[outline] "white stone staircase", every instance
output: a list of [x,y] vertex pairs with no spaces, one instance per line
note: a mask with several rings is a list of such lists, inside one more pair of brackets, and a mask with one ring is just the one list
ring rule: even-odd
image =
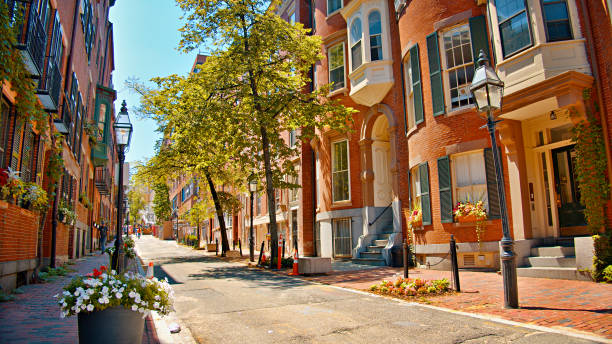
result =
[[573,243],[565,242],[559,242],[559,244],[554,246],[540,246],[531,248],[531,256],[527,258],[527,266],[517,268],[517,275],[523,277],[549,278],[554,279],[581,280],[590,280],[589,274],[577,270],[576,265],[575,249]]

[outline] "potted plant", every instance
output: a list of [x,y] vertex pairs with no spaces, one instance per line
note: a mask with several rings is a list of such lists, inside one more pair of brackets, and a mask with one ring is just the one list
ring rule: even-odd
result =
[[58,206],[58,220],[63,223],[67,225],[72,225],[76,219],[76,214],[72,207],[65,200],[61,200],[59,208]]
[[16,203],[26,191],[25,188],[25,183],[21,179],[19,175],[20,171],[14,171],[9,167],[0,171],[1,178],[4,183],[0,183],[0,199],[4,199],[12,203]]
[[460,223],[475,223],[475,230],[479,247],[481,248],[482,241],[482,237],[486,228],[486,224],[487,216],[486,209],[483,202],[479,201],[475,203],[468,201],[465,202],[458,202],[456,207],[453,211],[456,220]]
[[414,207],[413,208],[408,219],[408,223],[412,230],[423,227],[422,226],[422,211],[420,205],[418,205]]
[[77,276],[64,288],[62,293],[55,296],[61,309],[60,317],[78,315],[78,323],[79,343],[141,343],[144,327],[144,319],[151,311],[155,311],[162,315],[166,315],[173,310],[173,290],[166,280],[159,280],[155,278],[148,279],[132,272],[118,274],[114,271],[109,271],[105,265],[84,276]]
[[[123,243],[124,247],[123,246],[124,256],[124,266],[128,266],[128,260],[130,259],[134,259],[136,256],[135,250],[134,248],[135,244],[133,239],[132,238],[128,236],[123,239]],[[109,256],[109,266],[112,265],[112,257],[114,253],[115,249],[114,245],[106,248],[105,251]]]
[[86,208],[91,209],[92,206],[90,201],[86,194],[84,192],[79,195],[79,200]]
[[481,221],[486,220],[487,216],[486,209],[482,201],[479,201],[475,203],[468,201],[462,202],[458,202],[456,207],[453,211],[456,221],[462,223],[469,223]]
[[20,199],[22,203],[22,207],[27,209],[31,207],[34,210],[39,211],[43,211],[47,209],[48,205],[48,199],[46,191],[41,188],[38,184],[34,183],[24,183],[24,189],[26,190],[24,194],[22,194]]

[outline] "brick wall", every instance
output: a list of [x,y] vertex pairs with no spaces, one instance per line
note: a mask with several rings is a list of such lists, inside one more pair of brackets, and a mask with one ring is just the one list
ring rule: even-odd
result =
[[[608,147],[612,151],[612,56],[610,53],[610,47],[612,47],[612,31],[610,23],[610,17],[612,9],[608,8],[606,12],[604,1],[592,1],[588,0],[584,2],[587,7],[590,24],[591,38],[587,33],[587,22],[584,9],[582,6],[582,0],[576,0],[582,24],[581,27],[582,33],[588,40],[587,44],[592,45],[595,52],[595,57],[588,48],[587,53],[589,61],[593,67],[594,59],[597,63],[598,67],[596,71],[599,78],[596,82],[596,88],[592,94],[595,100],[599,103],[600,109],[600,113],[603,118],[602,123],[607,134],[605,142]],[[607,213],[608,223],[612,223],[612,203],[608,202],[606,211]],[[601,99],[597,99],[597,87],[600,87]],[[609,168],[608,173],[610,173],[610,165],[612,161],[608,161]]]
[[[448,155],[445,147],[464,142],[486,140],[486,146],[491,147],[487,131],[480,128],[486,122],[473,110],[462,110],[434,117],[433,113],[426,36],[435,31],[434,23],[458,14],[471,12],[471,17],[483,14],[484,10],[471,1],[435,1],[435,5],[430,0],[415,0],[410,2],[398,23],[401,50],[405,51],[413,45],[418,43],[424,106],[424,122],[409,131],[407,137],[407,149],[412,166],[406,161],[401,161],[403,201],[403,208],[407,209],[408,199],[408,179],[405,175],[409,168],[428,161],[432,218],[433,224],[416,234],[417,244],[428,244],[448,243],[452,233],[459,242],[476,242],[476,235],[473,227],[458,226],[454,224],[441,224],[437,164],[437,158]],[[488,241],[498,240],[502,237],[500,220],[489,221],[483,240]],[[506,161],[506,156],[503,154],[505,180],[508,181]],[[507,204],[511,204],[509,186],[506,185]]]
[[0,231],[2,235],[0,235],[0,262],[15,261],[36,258],[38,222],[39,216],[35,213],[4,201],[0,201]]

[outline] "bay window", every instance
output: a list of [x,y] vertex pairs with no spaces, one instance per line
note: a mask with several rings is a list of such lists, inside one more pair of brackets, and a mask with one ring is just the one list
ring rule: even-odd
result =
[[370,61],[383,60],[382,39],[381,17],[379,11],[373,11],[368,15],[368,19],[370,42]]
[[505,58],[532,45],[532,40],[528,15],[527,8],[525,0],[494,0],[496,5],[499,29],[503,53]]
[[351,55],[352,61],[351,65],[353,71],[354,70],[359,67],[362,63],[362,29],[361,22],[360,18],[355,18],[352,23],[350,28],[351,46]]
[[567,4],[566,0],[542,0],[542,9],[546,32],[548,41],[559,41],[572,39],[572,35]]

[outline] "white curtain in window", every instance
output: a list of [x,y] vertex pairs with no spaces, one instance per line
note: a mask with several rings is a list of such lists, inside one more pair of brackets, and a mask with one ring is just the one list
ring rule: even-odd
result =
[[456,201],[466,202],[467,201],[473,202],[482,201],[486,204],[488,203],[486,180],[486,174],[484,160],[484,156],[482,151],[472,153],[459,155],[453,158],[454,165],[456,193],[455,192]]

